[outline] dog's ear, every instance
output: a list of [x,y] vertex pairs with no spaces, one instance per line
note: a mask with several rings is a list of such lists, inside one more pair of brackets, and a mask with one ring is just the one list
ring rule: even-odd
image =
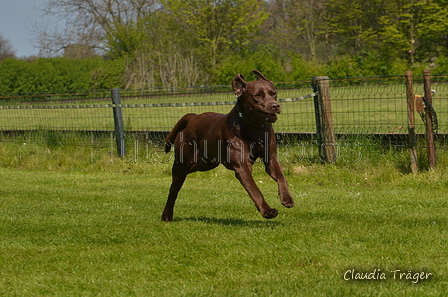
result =
[[264,80],[269,82],[271,81],[267,79],[261,72],[257,70],[253,70],[252,72],[257,76],[257,80]]
[[232,81],[232,87],[235,95],[239,98],[245,92],[247,83],[245,82],[242,74],[237,74]]

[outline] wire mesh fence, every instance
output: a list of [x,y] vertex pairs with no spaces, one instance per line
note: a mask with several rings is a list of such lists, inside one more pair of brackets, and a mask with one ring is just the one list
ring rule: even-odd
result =
[[[406,93],[406,82],[404,77],[373,77],[375,78],[337,79],[331,80],[331,99],[333,111],[334,123],[334,128],[336,133],[362,133],[373,134],[377,133],[386,134],[406,134],[408,125]],[[438,132],[443,134],[448,132],[448,122],[445,120],[447,115],[448,92],[447,77],[438,76],[433,83],[432,87],[435,93],[432,97],[434,109],[441,120],[438,128]],[[424,96],[423,84],[422,79],[414,79],[414,93]],[[416,133],[425,133],[425,126],[423,121],[416,121]]]
[[[112,147],[112,139],[116,138],[116,125],[113,111],[118,105],[121,109],[127,147],[135,147],[136,140],[146,143],[154,143],[162,141],[178,120],[186,113],[198,113],[209,112],[228,113],[233,107],[236,101],[230,86],[203,86],[203,87],[180,89],[159,88],[130,90],[120,90],[121,103],[117,104],[112,101],[111,90],[91,90],[75,92],[50,92],[35,94],[0,94],[0,141],[13,141],[17,135],[26,135],[30,141],[45,142],[53,141],[62,145],[98,145],[100,138],[106,142],[103,146]],[[409,116],[406,81],[405,76],[390,76],[335,79],[329,79],[329,99],[331,103],[332,129],[337,141],[344,140],[344,145],[363,146],[397,146],[405,148],[409,146]],[[280,145],[290,144],[298,141],[311,146],[318,145],[318,116],[316,112],[316,94],[311,80],[298,82],[277,84],[282,111],[274,126]],[[448,76],[431,76],[432,108],[436,122],[435,133],[435,145],[439,150],[448,148],[446,137],[448,133]],[[425,118],[425,108],[416,111],[415,130],[418,139],[424,139],[426,131]],[[425,96],[423,76],[414,75],[413,94]],[[424,141],[419,141],[418,145],[423,147],[427,146]]]

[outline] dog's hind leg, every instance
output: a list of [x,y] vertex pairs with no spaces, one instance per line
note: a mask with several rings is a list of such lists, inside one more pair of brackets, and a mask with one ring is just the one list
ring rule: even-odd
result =
[[183,170],[176,172],[176,165],[173,165],[172,176],[172,183],[170,188],[168,197],[165,208],[162,215],[162,220],[165,221],[172,221],[173,217],[174,206],[179,192],[186,178],[187,173],[186,175],[183,171]]

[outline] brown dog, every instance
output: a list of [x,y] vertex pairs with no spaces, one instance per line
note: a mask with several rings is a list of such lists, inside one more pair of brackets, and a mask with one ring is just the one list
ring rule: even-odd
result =
[[165,221],[172,221],[174,205],[179,192],[188,174],[197,171],[205,171],[215,168],[221,163],[227,168],[234,171],[236,177],[246,190],[263,217],[268,219],[275,218],[279,212],[267,204],[252,176],[252,166],[257,158],[261,158],[265,165],[265,170],[278,184],[278,190],[281,202],[284,206],[289,208],[294,206],[294,202],[288,187],[287,182],[277,158],[275,135],[271,124],[275,122],[280,111],[280,106],[277,100],[277,93],[272,82],[267,79],[259,71],[254,70],[258,80],[249,82],[245,82],[242,75],[238,74],[232,81],[232,86],[237,99],[235,107],[227,114],[219,114],[210,112],[201,114],[187,114],[181,118],[167,137],[165,151],[169,152],[174,142],[175,159],[172,169],[172,181],[167,202],[161,219]]

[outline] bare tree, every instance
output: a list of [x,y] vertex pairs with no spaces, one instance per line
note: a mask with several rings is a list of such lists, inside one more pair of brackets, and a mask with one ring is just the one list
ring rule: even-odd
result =
[[163,85],[168,87],[189,86],[193,86],[197,84],[199,80],[199,77],[202,71],[200,70],[199,66],[195,61],[193,57],[185,57],[182,55],[178,54],[170,56],[169,58],[159,53],[159,68],[160,78]]
[[89,47],[96,50],[99,53],[109,52],[112,47],[122,43],[122,38],[125,36],[120,36],[126,26],[130,24],[134,24],[151,12],[157,7],[157,0],[48,0],[45,6],[41,9],[44,15],[58,20],[58,28],[50,27],[48,24],[44,25],[38,24],[34,26],[34,33],[36,36],[34,43],[39,50],[40,56],[53,56],[61,54],[65,49],[74,44],[85,48]]
[[0,34],[0,62],[8,58],[16,58],[16,52],[13,48],[9,40],[5,38]]

